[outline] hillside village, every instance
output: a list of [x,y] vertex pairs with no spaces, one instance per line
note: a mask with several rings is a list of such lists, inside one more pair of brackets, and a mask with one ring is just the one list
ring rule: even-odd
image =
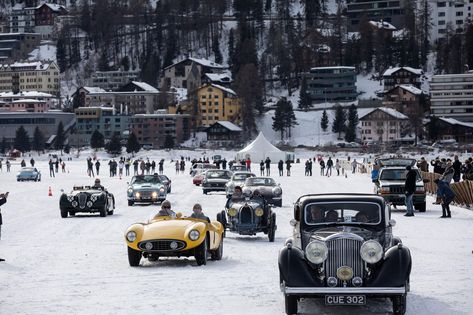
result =
[[[0,32],[0,124],[2,153],[13,147],[20,150],[108,145],[112,142],[124,145],[131,139],[148,148],[171,148],[181,146],[238,147],[262,130],[275,144],[310,146],[333,145],[341,142],[358,147],[373,144],[412,145],[450,139],[462,144],[471,142],[473,129],[473,58],[473,27],[471,23],[471,1],[408,1],[404,2],[370,1],[241,1],[181,1],[180,8],[171,1],[25,1],[1,1]],[[18,139],[19,128],[23,136],[23,140]]]

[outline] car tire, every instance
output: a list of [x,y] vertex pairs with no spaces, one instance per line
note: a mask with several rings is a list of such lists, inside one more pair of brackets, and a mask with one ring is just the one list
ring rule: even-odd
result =
[[226,237],[226,220],[225,211],[221,211],[223,212],[217,213],[217,221],[221,223],[223,227],[223,232],[222,236],[225,237]]
[[207,256],[208,252],[207,247],[207,237],[205,237],[203,241],[195,250],[195,254],[194,256],[196,260],[197,264],[197,265],[201,266],[202,265],[206,265],[207,261]]
[[113,215],[114,214],[114,210],[109,210],[108,212],[107,210],[107,215]]
[[107,215],[107,205],[104,205],[100,210],[99,213],[101,218],[102,217],[106,217]]
[[132,200],[128,200],[128,206],[133,206],[134,202]]
[[396,315],[404,315],[406,312],[406,294],[405,294],[397,296],[393,297],[392,296],[393,310],[393,314]]
[[274,206],[278,207],[282,207],[282,198],[280,201],[274,204]]
[[67,218],[68,216],[68,211],[65,209],[62,208],[60,209],[61,215],[62,218]]
[[297,314],[298,304],[298,300],[297,296],[291,295],[285,295],[285,310],[287,315],[290,315]]
[[169,188],[167,192],[168,193],[170,194],[171,192],[171,188]]
[[268,230],[268,236],[269,242],[274,242],[276,229],[276,214],[274,213],[272,213],[270,221],[270,227]]
[[142,253],[141,252],[129,247],[127,247],[128,251],[128,258],[130,266],[133,267],[139,266],[142,255]]
[[214,260],[221,260],[223,256],[223,237],[218,248],[215,250],[211,252],[211,259]]
[[426,202],[423,203],[419,204],[418,204],[414,207],[420,212],[425,212],[426,210]]

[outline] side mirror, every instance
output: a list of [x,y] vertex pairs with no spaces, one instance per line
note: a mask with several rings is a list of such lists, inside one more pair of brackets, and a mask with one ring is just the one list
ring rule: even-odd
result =
[[182,217],[182,213],[181,212],[177,212],[176,214],[176,218],[178,218],[178,219]]
[[297,223],[298,222],[294,219],[291,219],[290,222],[289,222],[292,227],[295,227]]
[[389,221],[388,222],[391,227],[394,227],[396,225],[396,221],[393,219],[389,219]]

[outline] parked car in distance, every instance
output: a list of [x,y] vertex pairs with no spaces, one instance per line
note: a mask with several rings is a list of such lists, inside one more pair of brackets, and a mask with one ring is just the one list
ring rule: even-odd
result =
[[365,305],[368,298],[390,298],[395,315],[403,315],[406,311],[407,293],[409,292],[412,261],[409,249],[403,245],[400,239],[392,235],[392,229],[396,222],[391,219],[391,207],[381,196],[366,194],[314,194],[299,197],[294,206],[294,218],[290,221],[293,228],[293,235],[285,243],[279,254],[280,287],[285,299],[285,309],[287,314],[296,314],[300,298],[322,298],[327,306],[335,305],[350,306]]
[[229,181],[232,175],[232,172],[227,170],[209,170],[204,173],[204,178],[202,182],[202,186],[203,194],[207,194],[208,192],[215,191],[225,191],[227,182]]
[[33,167],[22,167],[20,171],[17,174],[17,181],[41,181],[41,175],[40,171],[37,168]]

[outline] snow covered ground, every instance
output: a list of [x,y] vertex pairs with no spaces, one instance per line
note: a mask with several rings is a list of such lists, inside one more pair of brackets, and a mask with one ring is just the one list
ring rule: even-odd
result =
[[[143,260],[140,268],[129,268],[123,234],[129,224],[145,220],[159,209],[157,205],[128,207],[125,196],[128,178],[108,178],[106,155],[102,155],[102,184],[115,194],[117,205],[115,215],[104,218],[84,215],[60,219],[58,203],[61,188],[67,191],[75,184],[92,184],[93,180],[86,175],[86,154],[67,163],[67,174],[60,173],[52,180],[48,175],[47,156],[41,157],[37,164],[43,175],[42,182],[16,183],[15,178],[19,160],[12,167],[12,173],[0,172],[0,192],[10,191],[8,202],[2,208],[4,222],[0,244],[0,257],[7,259],[0,264],[0,314],[127,314],[131,313],[186,314],[284,314],[284,300],[278,286],[277,252],[291,233],[289,222],[293,214],[292,204],[301,194],[329,192],[372,192],[372,185],[368,175],[350,174],[346,177],[320,177],[317,168],[313,177],[304,177],[303,164],[294,164],[292,177],[274,177],[283,187],[283,207],[274,209],[278,217],[278,228],[275,242],[270,244],[263,234],[256,237],[241,237],[227,232],[223,261],[210,261],[207,266],[197,267],[193,259],[164,259],[154,263]],[[427,212],[411,218],[404,217],[402,210],[394,212],[393,217],[398,221],[394,231],[411,250],[413,258],[410,293],[408,297],[408,314],[473,314],[473,309],[473,277],[471,270],[473,263],[473,211],[453,206],[451,220],[439,220],[440,206],[432,205],[433,199],[429,196]],[[192,205],[197,202],[201,203],[206,214],[213,218],[223,208],[225,197],[219,192],[204,196],[200,188],[193,185],[188,173],[176,175],[168,156],[179,156],[179,152],[154,151],[140,154],[154,159],[167,158],[165,170],[172,180],[172,193],[168,196],[175,210],[190,214]],[[320,300],[303,300],[300,304],[302,314],[390,314],[391,303],[385,299],[369,300],[366,307],[325,307]],[[235,154],[225,151],[224,156],[230,159]],[[47,195],[49,185],[53,192],[52,198]]]

